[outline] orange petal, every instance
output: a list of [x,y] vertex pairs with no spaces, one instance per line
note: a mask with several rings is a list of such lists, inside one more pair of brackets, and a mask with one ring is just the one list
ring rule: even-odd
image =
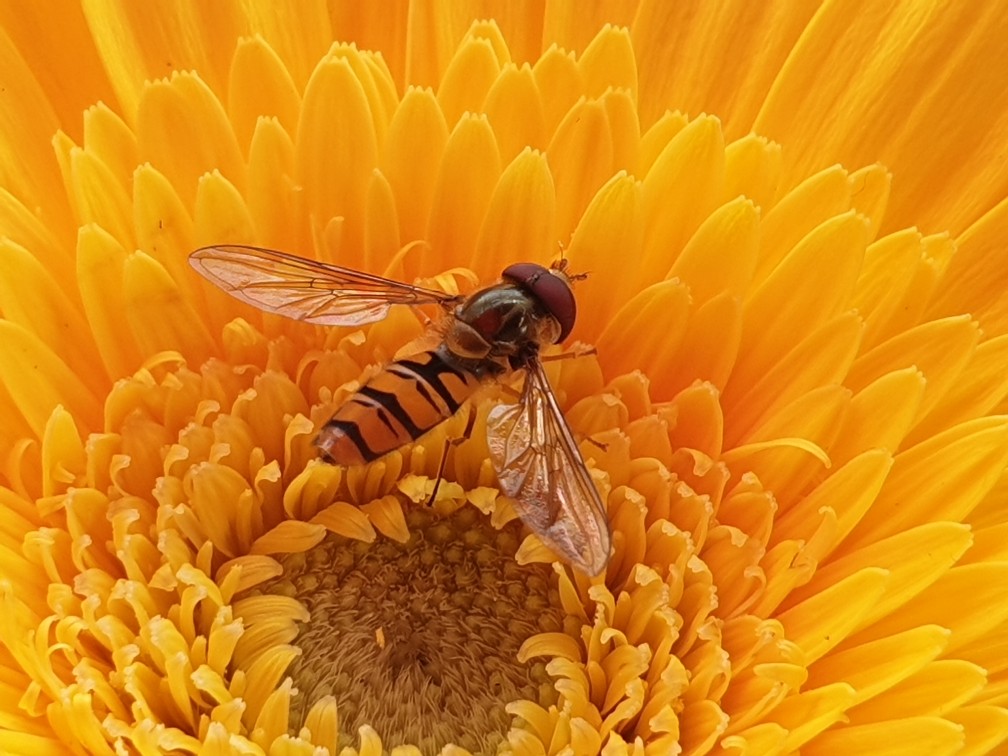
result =
[[506,265],[522,259],[540,260],[552,254],[556,242],[555,229],[555,193],[551,175],[545,157],[540,153],[526,149],[506,167],[495,189],[481,229],[474,259],[470,267],[484,280],[490,280]]
[[[299,90],[279,55],[260,37],[239,40],[232,61],[229,75],[227,111],[240,146],[247,150],[260,118],[266,116],[274,117],[288,133],[296,128],[301,103]],[[301,13],[287,20],[300,21],[305,18]]]
[[46,345],[30,332],[10,321],[0,320],[0,378],[15,405],[4,409],[5,415],[22,415],[40,439],[51,413],[57,406],[62,405],[80,422],[84,429],[96,430],[102,426],[99,418],[101,403],[80,380],[75,371]]

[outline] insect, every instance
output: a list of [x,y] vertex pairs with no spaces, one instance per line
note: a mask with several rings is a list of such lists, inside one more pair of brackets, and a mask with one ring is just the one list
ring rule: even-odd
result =
[[309,323],[331,326],[356,326],[384,319],[392,305],[438,305],[444,310],[443,339],[437,347],[388,364],[348,399],[321,429],[315,441],[321,457],[334,464],[351,465],[368,463],[414,440],[453,415],[480,386],[521,370],[525,381],[516,404],[500,404],[490,411],[487,422],[488,449],[503,492],[513,499],[517,515],[542,541],[588,575],[601,573],[609,560],[610,538],[606,510],[554,394],[540,359],[540,347],[563,341],[575,323],[576,305],[564,259],[549,269],[534,263],[516,263],[505,268],[499,282],[464,298],[277,251],[249,246],[221,245],[198,249],[189,258],[194,269],[227,293],[262,310]]

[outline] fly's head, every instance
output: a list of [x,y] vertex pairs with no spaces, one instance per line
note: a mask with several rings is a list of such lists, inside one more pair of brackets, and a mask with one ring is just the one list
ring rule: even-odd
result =
[[569,335],[575,323],[577,309],[571,282],[585,276],[571,276],[566,272],[567,263],[564,258],[549,268],[533,263],[517,263],[507,267],[502,274],[503,279],[515,282],[532,296],[556,325],[555,329],[544,328],[539,339],[540,343],[552,344],[561,342]]

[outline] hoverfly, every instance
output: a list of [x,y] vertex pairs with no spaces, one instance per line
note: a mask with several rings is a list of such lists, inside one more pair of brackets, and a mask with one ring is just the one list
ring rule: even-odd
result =
[[262,310],[309,323],[332,326],[356,326],[384,319],[392,305],[439,305],[445,312],[442,341],[438,347],[390,363],[348,399],[321,429],[315,443],[323,460],[340,465],[365,464],[409,443],[447,419],[485,382],[498,380],[515,371],[524,371],[524,384],[517,403],[497,405],[489,413],[487,423],[488,448],[503,492],[513,499],[517,514],[546,544],[588,575],[599,574],[609,561],[610,539],[606,510],[552,390],[539,356],[541,346],[562,342],[574,326],[576,306],[564,259],[549,269],[534,263],[516,263],[505,268],[499,282],[464,298],[277,251],[247,246],[219,245],[198,249],[189,258],[194,269],[227,293]]

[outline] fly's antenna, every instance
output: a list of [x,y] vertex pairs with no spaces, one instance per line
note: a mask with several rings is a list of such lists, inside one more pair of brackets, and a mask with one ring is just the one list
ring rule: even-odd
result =
[[562,270],[566,268],[567,260],[565,256],[566,250],[566,245],[561,241],[557,239],[558,253],[558,258],[554,266]]
[[590,276],[589,272],[571,273],[568,269],[569,261],[566,255],[566,245],[562,242],[557,240],[558,254],[558,258],[550,265],[550,269],[560,274],[570,283],[577,281],[584,280]]
[[550,269],[563,277],[569,282],[584,280],[590,276],[589,272],[572,273],[568,271],[569,260],[562,256],[550,265]]

